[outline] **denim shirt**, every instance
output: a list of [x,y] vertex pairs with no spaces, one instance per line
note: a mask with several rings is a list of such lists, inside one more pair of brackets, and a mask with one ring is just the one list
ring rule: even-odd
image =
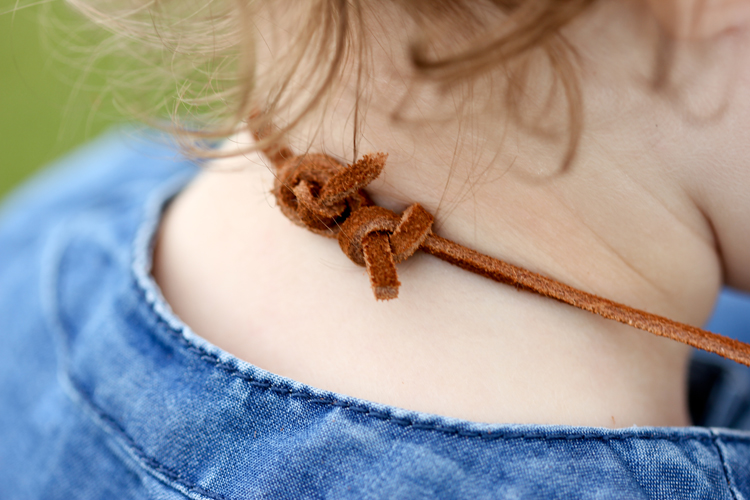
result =
[[750,499],[750,434],[748,370],[706,358],[694,365],[692,406],[701,421],[717,427],[611,429],[549,425],[483,424],[400,409],[322,390],[268,372],[240,360],[198,337],[171,312],[150,275],[151,247],[164,205],[194,176],[198,168],[157,143],[129,139],[123,134],[110,134],[74,154],[11,197],[0,217],[0,499],[166,499],[343,498],[361,499],[482,498],[653,498]]

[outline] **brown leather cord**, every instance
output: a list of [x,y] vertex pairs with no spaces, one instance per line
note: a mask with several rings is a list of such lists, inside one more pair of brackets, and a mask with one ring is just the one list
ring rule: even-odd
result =
[[287,148],[266,152],[277,168],[274,193],[283,213],[296,224],[330,238],[337,238],[341,249],[353,262],[366,267],[376,300],[397,299],[399,286],[396,265],[420,250],[464,269],[496,281],[554,299],[612,320],[716,354],[750,367],[750,345],[713,333],[630,307],[574,288],[549,278],[483,254],[432,233],[433,216],[418,204],[413,204],[401,215],[373,203],[363,188],[379,176],[384,166],[387,155],[381,153],[365,156],[353,164],[345,166],[322,153],[293,157]]

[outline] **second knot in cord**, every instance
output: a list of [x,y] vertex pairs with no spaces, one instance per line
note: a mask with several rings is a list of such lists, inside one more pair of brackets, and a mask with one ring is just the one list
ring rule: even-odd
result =
[[351,260],[366,267],[375,297],[379,300],[389,300],[397,297],[400,284],[395,265],[413,255],[431,233],[433,216],[418,204],[414,203],[399,217],[395,212],[379,206],[366,206],[352,213],[342,225],[338,237],[339,245]]

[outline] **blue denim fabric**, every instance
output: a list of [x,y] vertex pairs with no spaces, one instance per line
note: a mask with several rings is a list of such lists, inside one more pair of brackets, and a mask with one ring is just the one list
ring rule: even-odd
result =
[[[196,174],[196,166],[173,158],[169,150],[155,144],[126,142],[121,135],[110,135],[74,154],[12,198],[0,219],[0,499],[146,499],[350,498],[354,499],[485,498],[627,498],[741,499],[750,497],[750,431],[721,428],[638,428],[618,429],[530,425],[489,425],[403,410],[321,390],[267,372],[235,358],[193,334],[170,310],[149,275],[151,243],[164,204]],[[711,399],[711,387],[700,393]]]

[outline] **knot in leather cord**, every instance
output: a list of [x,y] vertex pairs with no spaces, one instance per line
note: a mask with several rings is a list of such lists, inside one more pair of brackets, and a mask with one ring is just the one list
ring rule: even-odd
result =
[[329,156],[322,154],[308,154],[287,159],[278,168],[274,189],[274,193],[282,211],[291,221],[312,231],[333,238],[338,234],[340,226],[350,214],[362,208],[373,204],[362,188],[378,177],[382,171],[387,155],[382,152],[371,156],[367,155],[348,167],[343,165]]
[[418,204],[413,204],[400,216],[388,209],[377,206],[364,207],[352,213],[342,225],[338,237],[339,244],[344,252],[353,262],[366,267],[376,299],[385,300],[397,298],[399,285],[395,264],[406,259],[415,253],[431,233],[433,216]]

